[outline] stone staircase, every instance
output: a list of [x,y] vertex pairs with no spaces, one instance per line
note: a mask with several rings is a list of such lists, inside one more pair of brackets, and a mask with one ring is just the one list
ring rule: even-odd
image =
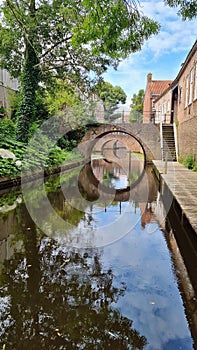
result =
[[166,154],[168,153],[167,161],[176,161],[176,152],[174,134],[173,125],[169,124],[168,125],[163,124],[162,126],[163,140],[163,152],[162,156],[165,161],[166,158]]

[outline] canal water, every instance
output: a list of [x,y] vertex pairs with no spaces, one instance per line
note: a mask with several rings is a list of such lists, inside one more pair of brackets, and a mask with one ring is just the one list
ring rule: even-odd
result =
[[[169,223],[167,228],[166,210],[162,203],[159,187],[151,167],[144,168],[143,160],[134,158],[123,164],[95,157],[91,162],[71,171],[45,179],[44,190],[40,188],[39,180],[27,185],[23,194],[19,187],[8,191],[1,191],[0,202],[0,349],[8,350],[71,349],[106,349],[119,350],[134,349],[157,350],[189,350],[197,348],[196,338],[197,308],[194,289],[175,238],[173,230]],[[39,218],[35,224],[31,217]]]

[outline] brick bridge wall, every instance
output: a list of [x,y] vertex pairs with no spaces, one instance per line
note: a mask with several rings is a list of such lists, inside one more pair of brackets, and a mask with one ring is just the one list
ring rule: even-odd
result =
[[138,124],[132,123],[134,124],[118,124],[114,125],[110,124],[102,124],[98,126],[91,127],[84,137],[81,142],[78,146],[79,151],[85,154],[86,158],[90,158],[93,149],[96,145],[96,143],[100,141],[105,135],[115,138],[115,135],[117,135],[117,132],[123,132],[129,136],[124,136],[126,140],[127,146],[129,149],[129,144],[131,145],[134,137],[137,140],[142,148],[145,155],[146,161],[151,161],[154,159],[161,159],[160,138],[158,129],[155,125],[151,124]]
[[115,133],[110,133],[106,135],[101,138],[100,137],[94,147],[94,151],[103,151],[108,148],[110,148],[123,147],[123,146],[130,150],[134,152],[143,153],[143,152],[142,148],[137,140],[130,135],[126,134],[122,135],[117,133],[118,132],[113,132]]

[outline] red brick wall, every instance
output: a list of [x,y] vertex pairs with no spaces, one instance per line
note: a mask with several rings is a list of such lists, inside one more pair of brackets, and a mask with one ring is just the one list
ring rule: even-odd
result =
[[196,160],[197,158],[197,115],[196,117],[190,118],[190,119],[179,124],[178,129],[178,139],[179,151],[179,155],[180,157],[184,158],[188,155],[194,155]]
[[[197,116],[197,99],[194,99],[194,92],[196,81],[195,79],[197,66],[196,67],[197,57],[197,51],[195,51],[193,55],[190,59],[185,68],[179,79],[179,88],[178,105],[178,109],[177,118],[180,124],[181,122],[187,121],[191,118]],[[188,79],[188,87],[190,90],[190,73],[192,69],[194,72],[192,92],[192,96],[191,103],[187,103],[187,107],[186,104],[186,87],[187,77]],[[180,94],[180,89],[181,91],[181,97]]]
[[152,75],[150,72],[147,76],[147,83],[145,93],[143,107],[143,123],[150,123],[151,114],[152,108],[152,99],[150,86],[152,79]]

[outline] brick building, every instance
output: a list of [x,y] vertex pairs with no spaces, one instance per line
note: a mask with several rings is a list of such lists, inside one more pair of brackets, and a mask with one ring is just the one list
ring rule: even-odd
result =
[[18,85],[18,81],[15,79],[11,79],[11,77],[9,73],[4,69],[1,69],[0,67],[0,107],[3,106],[6,110],[8,114],[10,114],[9,109],[9,105],[12,94],[14,92],[18,91],[19,86]]
[[[176,125],[178,138],[178,152],[181,157],[186,157],[188,154],[197,157],[197,39],[187,56],[185,61],[182,65],[180,70],[177,76],[173,82],[155,101],[155,122],[159,122],[160,120],[168,124],[170,123]],[[162,109],[162,106],[167,103],[168,107]]]
[[161,123],[159,122],[162,121],[162,123],[170,124],[171,122],[171,115],[172,111],[171,108],[172,92],[171,85],[169,85],[169,86],[160,96],[155,99],[154,104],[155,109],[154,114],[154,120],[155,124]]
[[169,87],[172,82],[172,80],[152,80],[152,75],[150,72],[147,76],[147,81],[145,93],[144,97],[143,112],[143,123],[147,123],[154,122],[155,114],[155,100]]

